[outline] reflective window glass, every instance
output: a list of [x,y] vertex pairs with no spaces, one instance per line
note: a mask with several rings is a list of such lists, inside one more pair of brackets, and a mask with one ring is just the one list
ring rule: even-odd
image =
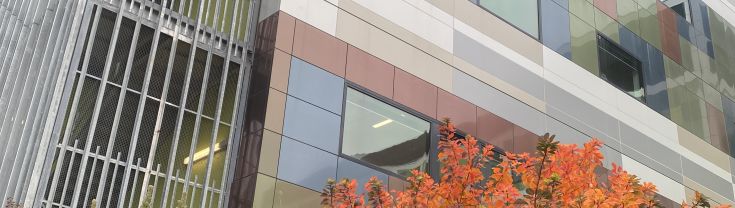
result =
[[427,167],[430,123],[417,117],[384,103],[374,98],[352,89],[348,89],[345,113],[342,153],[352,157],[401,175],[409,175],[411,170],[416,169],[424,171]]
[[645,94],[642,75],[642,65],[640,61],[607,39],[599,35],[598,36],[598,44],[600,72],[600,77],[604,80],[617,87],[636,99],[645,102]]

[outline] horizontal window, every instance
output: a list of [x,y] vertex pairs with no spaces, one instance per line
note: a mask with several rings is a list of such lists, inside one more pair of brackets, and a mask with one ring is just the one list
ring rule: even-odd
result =
[[600,69],[600,77],[628,94],[636,99],[645,103],[645,94],[641,68],[642,68],[641,62],[618,46],[599,34],[598,36],[598,46]]

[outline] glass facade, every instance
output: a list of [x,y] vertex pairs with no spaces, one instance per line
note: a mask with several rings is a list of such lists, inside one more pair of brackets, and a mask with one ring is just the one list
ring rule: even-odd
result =
[[342,153],[395,173],[406,176],[410,175],[410,170],[417,169],[423,171],[427,170],[428,156],[430,123],[382,102],[376,99],[352,89],[348,89],[345,106],[344,129],[342,145]]

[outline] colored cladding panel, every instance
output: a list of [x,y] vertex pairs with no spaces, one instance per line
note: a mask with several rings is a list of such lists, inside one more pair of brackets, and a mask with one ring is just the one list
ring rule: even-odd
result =
[[539,34],[538,27],[539,24],[538,19],[538,2],[534,0],[479,0],[478,3],[481,7],[485,8],[506,21],[534,37],[538,38]]
[[[307,189],[281,180],[277,180],[275,187],[275,195],[273,201],[273,207],[280,208],[289,208],[312,207],[319,207],[321,202],[321,198],[319,192]],[[325,183],[325,180],[321,183]]]
[[667,82],[670,107],[671,120],[703,139],[709,138],[709,131],[707,124],[705,102],[687,89],[682,85],[678,85],[677,83]]
[[284,120],[283,134],[289,137],[319,148],[337,154],[340,135],[340,128],[341,120],[339,116],[305,102],[293,97],[289,96],[286,102],[286,114]]
[[291,139],[283,137],[281,145],[278,167],[278,178],[313,190],[322,190],[326,180],[330,178],[336,178],[338,160],[337,156],[313,147]]
[[620,27],[620,43],[625,50],[630,53],[635,57],[641,60],[647,55],[646,50],[646,42],[637,35],[625,27]]
[[648,10],[642,9],[638,10],[639,17],[639,21],[641,32],[641,36],[645,41],[654,46],[658,49],[662,49],[662,40],[659,20],[656,13],[651,14]]
[[[372,177],[377,177],[378,180],[382,181],[385,186],[389,181],[388,175],[385,174],[374,169],[354,162],[344,158],[338,158],[337,179],[347,178],[357,180],[357,184],[367,184],[368,180]],[[364,186],[359,186],[357,189],[357,193],[360,194],[365,192]]]
[[312,104],[330,111],[336,114],[341,114],[342,110],[342,98],[344,86],[344,82],[343,79],[328,72],[316,67],[297,58],[293,58],[291,64],[291,69],[288,83],[288,94],[301,99]]
[[603,12],[598,9],[595,9],[595,28],[601,33],[609,39],[617,43],[620,43],[620,36],[619,32],[620,24],[612,18]]
[[572,59],[571,46],[571,37],[569,25],[569,13],[563,8],[556,3],[551,1],[541,1],[541,29],[542,41],[544,45],[550,48],[568,59]]
[[534,153],[536,149],[536,146],[539,136],[523,128],[518,126],[514,126],[514,145],[513,153]]
[[669,102],[666,84],[666,79],[663,56],[657,49],[650,45],[647,45],[648,59],[647,61],[643,61],[644,65],[643,75],[645,83],[646,104],[654,110],[666,117],[670,117],[669,112]]
[[395,71],[394,66],[355,47],[349,45],[347,55],[346,78],[381,95],[389,98],[393,97],[394,86],[393,86]]
[[708,117],[708,123],[710,134],[710,143],[715,147],[727,154],[730,154],[730,149],[726,133],[725,120],[723,112],[719,110],[714,106],[708,103],[706,105],[708,114],[707,119]]
[[569,0],[569,9],[570,13],[583,21],[587,24],[590,25],[594,25],[594,7],[591,3],[586,0]]
[[514,125],[506,120],[488,111],[478,107],[477,110],[477,123],[478,131],[476,136],[481,140],[507,151],[513,150],[513,139]]
[[679,37],[679,42],[682,60],[681,63],[685,70],[687,70],[701,77],[702,71],[700,64],[699,49],[683,37]]
[[[625,124],[621,123],[620,126],[620,133],[621,141],[624,147],[622,151],[624,154],[630,156],[644,164],[660,164],[663,166],[652,166],[652,168],[656,169],[660,172],[671,177],[671,174],[666,173],[672,170],[680,173],[681,169],[680,154],[656,141],[635,129]],[[651,161],[647,161],[648,159],[642,160],[640,156],[649,157]],[[631,152],[632,149],[635,152]]]
[[706,4],[701,0],[690,0],[689,2],[690,4],[692,23],[695,29],[698,34],[703,34],[706,38],[711,38],[709,23],[709,19],[708,8]]
[[599,75],[599,68],[597,48],[596,37],[596,31],[594,28],[575,16],[570,16],[570,25],[572,38],[571,42],[572,46],[572,61],[573,61],[595,75]]
[[328,34],[301,21],[296,21],[295,28],[293,48],[293,55],[328,71],[340,77],[344,77],[347,48],[347,44],[344,42]]
[[547,93],[547,111],[549,115],[560,121],[576,128],[588,135],[598,138],[608,143],[617,142],[613,137],[617,136],[618,132],[618,125],[617,120],[604,112],[580,99],[576,95],[572,94],[550,83],[546,85]]
[[672,79],[667,82],[673,82],[679,85],[684,85],[689,91],[694,93],[697,97],[704,97],[703,84],[702,80],[697,77],[692,73],[686,70],[672,60],[664,56],[664,65],[666,76],[670,79]]
[[679,15],[675,15],[676,17],[677,30],[679,34],[687,40],[692,42],[692,37],[695,33],[696,35],[694,27],[683,17]]
[[722,98],[722,102],[724,115],[726,135],[728,140],[729,146],[730,151],[731,149],[730,155],[735,156],[735,149],[735,101],[733,101],[727,97],[723,95]]
[[441,119],[448,118],[452,119],[457,128],[462,131],[472,135],[477,135],[477,117],[476,106],[471,103],[443,90],[439,89],[438,95],[437,110],[437,118]]
[[557,4],[561,6],[563,8],[567,10],[569,10],[569,1],[571,0],[551,0],[553,1]]
[[617,4],[616,0],[594,0],[594,5],[600,10],[609,16],[614,19],[618,18],[617,8]]
[[725,197],[730,200],[735,200],[734,197],[732,183],[715,174],[711,172],[707,169],[692,161],[686,158],[682,157],[682,167],[685,171],[684,172],[684,176],[692,180]]
[[432,118],[436,117],[438,88],[423,80],[405,72],[402,70],[396,70],[394,82],[394,94],[393,98],[394,100],[420,112]]
[[617,0],[618,20],[627,28],[631,31],[636,34],[640,34],[639,12],[638,14],[639,5],[632,0]]
[[664,28],[661,32],[662,52],[667,56],[676,62],[682,65],[682,52],[681,54],[679,35],[673,30],[669,30],[668,28]]

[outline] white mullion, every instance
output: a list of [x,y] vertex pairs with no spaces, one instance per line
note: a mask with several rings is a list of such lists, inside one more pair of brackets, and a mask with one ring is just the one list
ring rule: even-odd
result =
[[[198,176],[195,176],[194,178],[194,182],[192,186],[192,191],[190,199],[189,198],[190,202],[187,204],[193,204],[194,200],[194,199],[196,196],[196,192],[198,181]],[[188,185],[188,180],[186,184]]]
[[[89,190],[90,190],[92,182],[94,181],[94,177],[97,163],[99,159],[96,156],[92,164],[92,168],[90,172],[91,173],[88,180],[90,180],[89,181],[86,188],[85,195],[83,199],[83,203],[86,203],[90,194]],[[98,146],[95,151],[95,155],[99,153],[99,146]],[[101,175],[100,177],[102,177]]]
[[[128,208],[131,208],[133,203],[132,199],[137,191],[135,188],[137,184],[138,178],[140,172],[136,167],[135,171],[135,174],[133,174],[133,183],[131,192],[128,198],[127,199],[130,199],[128,206]],[[125,197],[121,197],[118,206],[120,206],[124,205],[126,198]],[[138,158],[135,165],[137,167],[140,167],[140,158]],[[145,187],[146,184],[144,182],[141,186],[141,188]],[[125,195],[128,195],[126,192]]]
[[[67,164],[67,168],[66,175],[64,185],[62,189],[62,193],[59,204],[64,204],[64,201],[67,191],[69,179],[70,178],[69,176],[71,172],[73,164],[77,154],[78,153],[74,152],[71,157],[68,166]],[[75,148],[77,147],[78,141],[79,140],[75,140],[74,147]],[[63,165],[63,160],[62,162],[62,167]],[[55,199],[51,199],[52,201]]]
[[[113,194],[112,191],[114,191],[115,183],[114,181],[116,180],[118,171],[117,171],[120,165],[118,165],[116,164],[113,170],[113,174],[111,180],[111,185],[109,190],[107,194],[107,198],[105,207],[108,208],[111,200],[112,194]],[[120,153],[118,153],[116,158],[119,162],[120,157]],[[119,193],[123,193],[125,192],[121,192]],[[119,198],[119,195],[118,196]]]
[[[175,175],[176,179],[172,181],[174,182],[173,186],[174,194],[171,195],[172,200],[170,205],[169,208],[172,208],[176,202],[174,199],[175,195],[175,191],[178,185],[179,181],[179,170],[177,170]],[[161,205],[164,207],[166,206],[166,202],[168,198],[168,197],[164,192],[164,199]],[[166,183],[167,188],[170,182],[167,178]]]

